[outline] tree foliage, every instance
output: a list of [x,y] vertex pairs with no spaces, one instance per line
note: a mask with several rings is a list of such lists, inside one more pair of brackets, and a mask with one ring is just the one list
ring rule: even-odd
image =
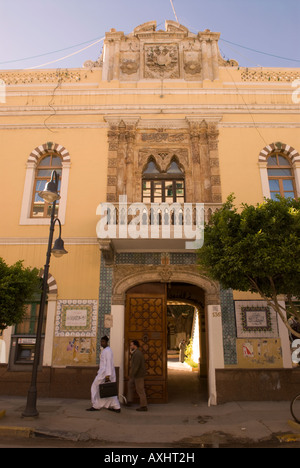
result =
[[262,203],[255,206],[243,204],[240,211],[234,206],[234,196],[230,195],[220,210],[214,213],[209,223],[205,226],[203,247],[198,251],[198,261],[200,269],[205,271],[211,278],[220,282],[223,287],[243,291],[249,291],[257,293],[279,314],[286,326],[290,328],[278,299],[278,295],[284,295],[295,318],[300,322],[300,310],[295,305],[295,298],[300,298],[300,201],[291,198],[287,199],[280,197],[276,200],[269,199]]
[[38,275],[38,270],[36,269],[25,268],[21,260],[10,266],[6,264],[4,260],[0,257],[0,329],[5,329],[6,327],[20,323],[23,319],[26,311],[25,303],[30,300],[39,287],[40,283],[40,279]]

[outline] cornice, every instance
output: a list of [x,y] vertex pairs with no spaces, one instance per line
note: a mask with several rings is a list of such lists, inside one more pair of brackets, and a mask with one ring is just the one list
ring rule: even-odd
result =
[[[48,238],[36,237],[29,237],[31,238],[23,237],[4,237],[0,239],[0,245],[48,245]],[[64,237],[64,243],[70,245],[98,245],[98,241],[96,237]]]
[[[300,122],[255,122],[251,121],[239,122],[234,121],[230,122],[221,122],[218,124],[219,128],[291,128],[289,129],[300,128]],[[161,128],[168,128],[178,129],[187,128],[187,124],[179,119],[165,119],[163,120],[141,121],[141,125],[136,128],[142,129]],[[49,128],[56,129],[106,129],[110,126],[106,123],[71,123],[66,122],[64,123],[52,123]],[[30,124],[0,124],[0,130],[25,130],[45,129],[44,123],[34,123]],[[202,118],[209,120],[206,116]],[[199,120],[199,116],[195,119]],[[211,121],[215,121],[213,118]]]
[[[182,114],[201,113],[216,114],[231,113],[235,114],[240,113],[295,113],[299,115],[299,105],[293,104],[291,99],[291,104],[197,104],[148,104],[126,105],[79,105],[55,106],[55,116],[62,115],[109,115],[116,114],[129,115],[134,113],[136,115],[156,113],[162,114],[166,113],[175,114],[173,113]],[[21,116],[48,115],[53,113],[53,108],[48,106],[0,106],[0,116]]]
[[[290,95],[294,90],[291,85],[286,83],[278,84],[272,84],[267,87],[262,83],[253,83],[250,87],[248,83],[239,82],[241,83],[223,82],[224,86],[231,86],[230,88],[222,87],[215,87],[207,88],[203,87],[191,88],[182,87],[174,88],[169,88],[165,85],[171,80],[163,80],[163,95],[225,95],[247,95],[251,94],[258,95]],[[99,88],[96,83],[80,85],[81,87],[77,89],[78,84],[73,87],[68,87],[58,89],[54,92],[56,97],[63,96],[85,96],[130,95],[161,95],[162,91],[162,83],[160,79],[159,81],[152,81],[152,84],[157,83],[157,87],[149,88]],[[22,90],[20,86],[15,86],[15,90],[13,86],[6,86],[6,98],[14,97],[43,96],[53,96],[53,88],[42,89],[35,86],[35,90],[31,87],[27,86],[30,89],[26,90],[26,84],[22,86]]]

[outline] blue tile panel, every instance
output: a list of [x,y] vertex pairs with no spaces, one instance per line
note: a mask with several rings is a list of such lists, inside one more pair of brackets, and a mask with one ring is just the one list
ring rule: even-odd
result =
[[105,315],[111,313],[112,282],[113,278],[113,268],[110,266],[106,266],[104,258],[101,253],[100,279],[99,294],[98,321],[97,346],[97,363],[99,363],[100,345],[101,337],[105,335],[110,336],[110,329],[105,328],[104,325]]
[[165,254],[157,253],[121,253],[116,255],[116,264],[125,264],[148,265],[158,265],[162,264],[164,258],[167,256],[169,259],[170,264],[185,265],[196,264],[196,254],[192,253],[169,253]]
[[220,291],[221,308],[222,314],[223,341],[224,353],[224,361],[225,365],[237,365],[236,335],[236,328],[235,311],[232,290],[226,290],[221,288]]

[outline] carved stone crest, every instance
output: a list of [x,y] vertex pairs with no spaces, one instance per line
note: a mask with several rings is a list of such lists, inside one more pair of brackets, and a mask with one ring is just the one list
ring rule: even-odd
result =
[[201,66],[200,62],[194,61],[189,61],[184,64],[184,69],[186,73],[193,75],[199,74],[201,71]]
[[178,45],[166,44],[158,44],[154,45],[145,45],[145,78],[179,78],[179,68],[178,49]]
[[124,59],[121,63],[120,68],[123,73],[130,75],[136,73],[139,67],[139,65],[136,61],[132,60],[128,60]]

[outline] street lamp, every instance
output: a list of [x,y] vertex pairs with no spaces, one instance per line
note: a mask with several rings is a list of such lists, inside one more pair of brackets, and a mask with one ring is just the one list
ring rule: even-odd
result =
[[[35,352],[32,371],[31,385],[28,391],[27,400],[27,404],[25,410],[22,414],[23,417],[37,417],[39,413],[36,407],[37,393],[37,373],[40,359],[42,331],[45,305],[46,304],[48,279],[51,253],[55,256],[59,257],[67,252],[64,248],[64,243],[61,237],[61,224],[59,219],[55,215],[56,201],[60,199],[58,192],[58,186],[59,176],[56,171],[53,171],[51,175],[51,180],[46,185],[43,191],[39,192],[39,196],[49,203],[52,203],[52,208],[50,222],[50,228],[47,253],[46,258],[46,263],[44,267],[44,273],[42,286],[42,290],[36,337]],[[53,238],[55,223],[59,222],[59,238],[55,240],[53,248],[52,247]]]

